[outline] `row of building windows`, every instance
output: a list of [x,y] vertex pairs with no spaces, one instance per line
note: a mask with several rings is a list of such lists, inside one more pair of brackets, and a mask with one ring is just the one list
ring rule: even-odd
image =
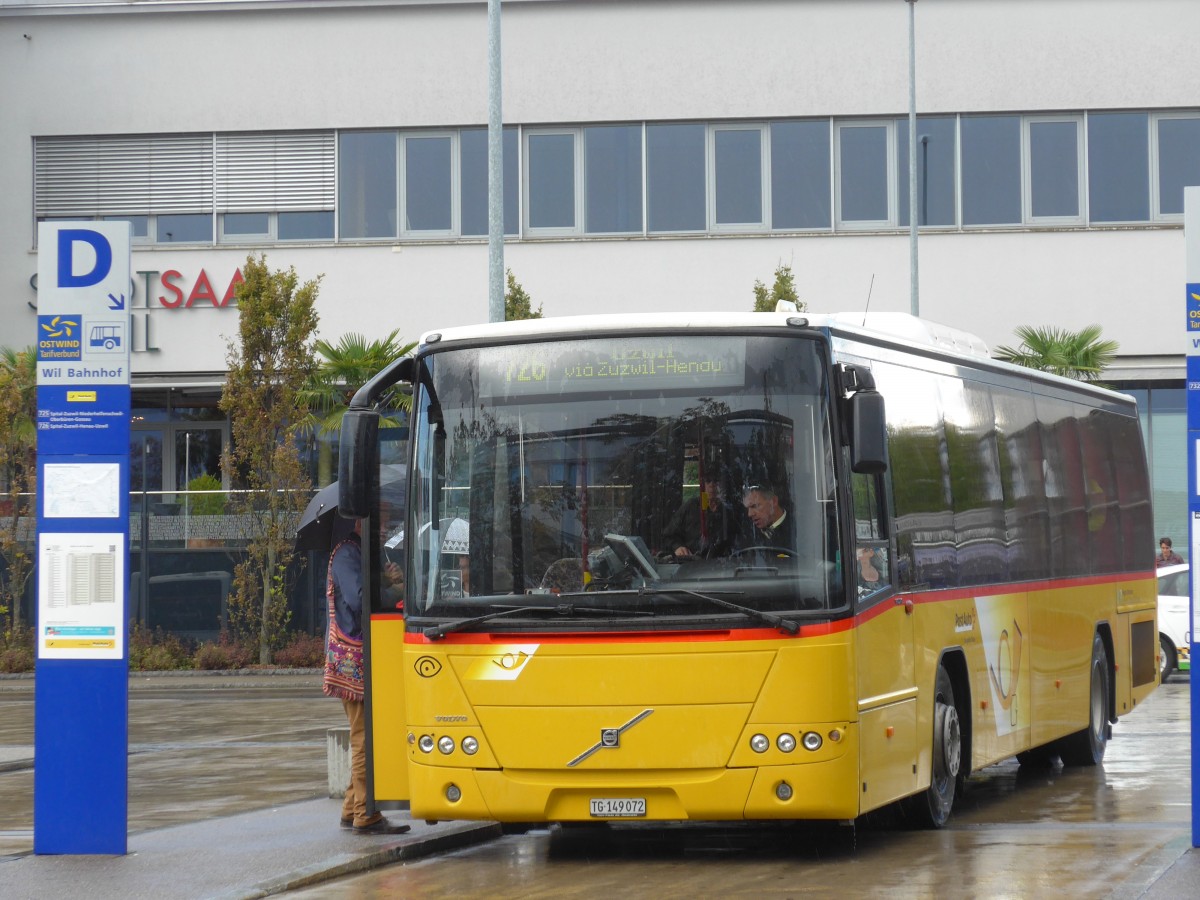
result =
[[[481,238],[487,233],[487,130],[471,128],[440,131],[376,130],[306,134],[189,136],[146,138],[38,139],[35,143],[35,203],[39,219],[91,217],[130,220],[137,240],[148,243],[238,243]],[[766,122],[650,123],[504,128],[504,226],[507,236],[537,237],[875,230],[909,227],[908,122],[907,118],[778,120]],[[1200,183],[1200,113],[1142,111],[1040,115],[956,115],[917,117],[917,217],[922,228],[1079,227],[1181,222],[1184,185]]]

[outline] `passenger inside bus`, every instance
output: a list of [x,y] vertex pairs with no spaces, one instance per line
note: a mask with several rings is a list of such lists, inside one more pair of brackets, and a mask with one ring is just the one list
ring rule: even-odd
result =
[[887,585],[886,564],[883,556],[877,548],[861,545],[857,548],[858,582],[860,593],[869,593]]
[[728,555],[736,532],[736,523],[732,507],[723,496],[719,479],[714,475],[703,478],[701,493],[685,500],[669,521],[663,533],[664,546],[667,552],[680,559],[698,556],[705,558]]

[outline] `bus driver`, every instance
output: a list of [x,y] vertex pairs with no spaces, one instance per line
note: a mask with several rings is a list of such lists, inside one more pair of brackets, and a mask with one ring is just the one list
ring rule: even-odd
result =
[[753,532],[750,542],[751,546],[777,547],[790,550],[794,549],[793,523],[777,492],[770,485],[748,485],[743,492],[743,503],[753,528]]

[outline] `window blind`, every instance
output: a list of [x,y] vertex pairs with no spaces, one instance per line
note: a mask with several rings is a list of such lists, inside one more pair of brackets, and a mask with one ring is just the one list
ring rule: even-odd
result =
[[34,138],[35,210],[37,217],[52,216],[140,215],[211,212],[213,195],[213,139],[211,134],[132,137]]
[[218,212],[280,211],[311,211],[332,210],[335,206],[335,145],[333,132],[322,133],[218,134],[215,141],[216,207]]

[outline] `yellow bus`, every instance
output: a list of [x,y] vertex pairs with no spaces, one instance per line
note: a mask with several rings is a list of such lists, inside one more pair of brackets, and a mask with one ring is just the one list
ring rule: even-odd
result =
[[[375,803],[408,802],[415,818],[496,820],[511,823],[785,819],[849,821],[894,802],[924,826],[943,826],[968,773],[1010,757],[1088,765],[1101,762],[1113,724],[1154,690],[1159,670],[1152,523],[1147,468],[1135,404],[1122,394],[990,360],[979,339],[904,315],[758,313],[582,317],[460,327],[424,335],[416,352],[359,389],[344,424],[339,472],[343,513],[381,519],[378,401],[408,384],[413,392],[404,519],[364,529],[372,609],[367,637],[370,762]],[[399,553],[407,576],[402,610],[379,585],[380,554]],[[755,526],[751,506],[769,510]]]

